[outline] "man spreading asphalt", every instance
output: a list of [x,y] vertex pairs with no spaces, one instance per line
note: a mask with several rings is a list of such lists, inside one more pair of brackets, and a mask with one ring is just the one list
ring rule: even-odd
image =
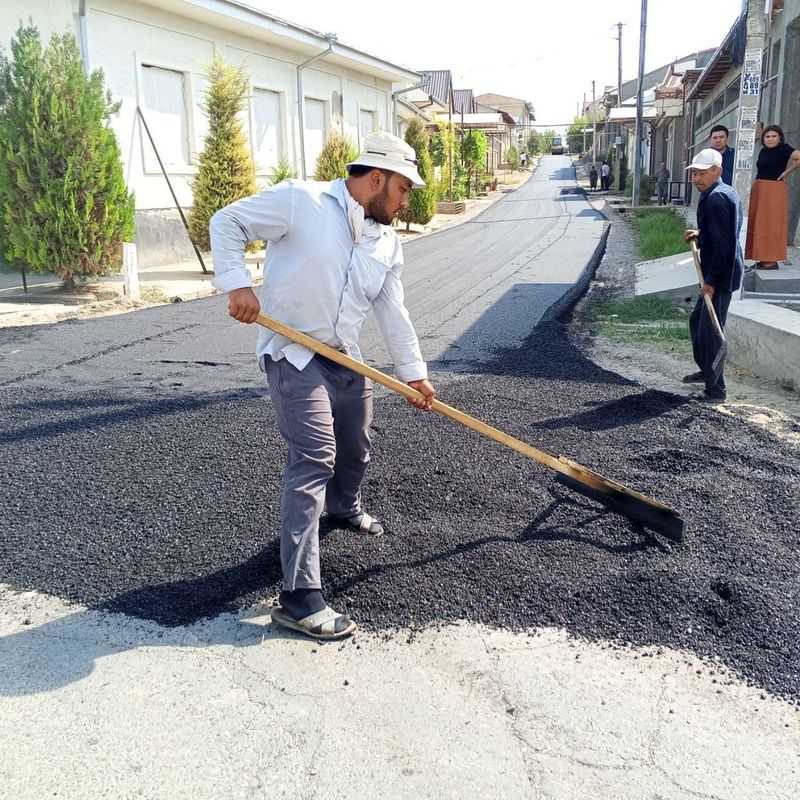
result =
[[[358,338],[368,310],[373,310],[395,365],[396,374],[425,397],[409,401],[417,408],[428,410],[435,395],[404,300],[400,278],[403,267],[402,247],[390,224],[398,211],[407,206],[410,189],[425,186],[416,168],[415,152],[406,142],[386,132],[375,132],[365,138],[364,151],[347,167],[349,178],[326,182],[289,180],[223,208],[211,218],[210,230],[215,273],[214,285],[229,296],[229,315],[242,322],[254,323],[262,306],[251,287],[251,278],[244,261],[245,244],[259,239],[268,242],[262,297],[264,313],[360,360]],[[272,620],[316,638],[335,639],[350,635],[357,628],[354,620],[329,608],[322,594],[319,552],[319,521],[323,508],[345,528],[374,536],[383,533],[382,525],[361,508],[360,486],[369,460],[369,427],[372,417],[372,381],[265,328],[260,329],[256,354],[268,381],[280,431],[288,445],[281,513],[281,557],[284,585]]]
[[698,298],[689,320],[694,359],[701,371],[683,377],[683,383],[705,382],[705,389],[692,397],[707,402],[720,403],[726,399],[726,387],[723,374],[714,380],[712,365],[719,346],[710,316],[706,310],[703,295],[709,295],[720,324],[723,330],[732,294],[741,284],[744,263],[739,237],[742,220],[741,206],[737,193],[722,181],[722,157],[718,150],[708,148],[699,152],[689,166],[694,186],[701,193],[697,211],[698,230],[686,230],[684,238],[687,243],[694,239],[699,241],[703,281]]
[[710,137],[711,148],[719,152],[722,159],[722,173],[721,178],[723,182],[729,186],[733,186],[733,177],[735,150],[728,146],[729,129],[723,125],[716,125],[711,128]]

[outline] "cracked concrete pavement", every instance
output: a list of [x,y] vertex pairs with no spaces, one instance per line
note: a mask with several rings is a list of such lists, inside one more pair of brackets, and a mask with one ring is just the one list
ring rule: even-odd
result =
[[0,618],[0,735],[6,755],[0,766],[0,783],[7,798],[229,798],[530,798],[791,798],[800,786],[800,723],[795,707],[740,683],[724,681],[715,667],[689,654],[649,649],[627,649],[575,640],[555,628],[520,634],[466,624],[391,635],[360,634],[341,644],[318,644],[270,626],[266,604],[178,629],[119,615],[92,611],[37,594],[3,591]]

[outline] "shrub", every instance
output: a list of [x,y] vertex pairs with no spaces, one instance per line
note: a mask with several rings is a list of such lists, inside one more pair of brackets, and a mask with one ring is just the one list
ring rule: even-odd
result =
[[333,131],[326,140],[316,162],[314,178],[319,181],[330,181],[340,178],[347,178],[347,171],[345,165],[355,160],[358,156],[358,151],[352,140]]
[[481,131],[472,129],[462,137],[462,157],[466,171],[467,187],[468,196],[474,180],[476,189],[485,164],[485,160],[489,145],[486,135]]
[[0,214],[6,261],[40,272],[55,272],[69,287],[77,276],[94,276],[121,266],[122,242],[132,240],[134,224],[134,201],[125,184],[117,141],[108,120],[119,108],[104,89],[103,73],[97,69],[87,78],[74,35],[54,35],[43,52],[38,30],[32,26],[20,26],[11,43],[11,59],[0,53]]
[[412,189],[410,194],[408,207],[399,213],[398,218],[406,223],[406,230],[408,230],[411,222],[422,225],[428,224],[436,212],[437,188],[432,181],[433,173],[429,148],[430,143],[428,134],[420,119],[415,117],[410,120],[405,136],[405,141],[416,151],[418,172],[427,185],[419,189]]
[[452,122],[438,121],[438,133],[434,135],[431,147],[433,165],[441,166],[441,178],[437,188],[437,195],[440,200],[446,197],[453,201],[464,199],[464,177],[460,162],[461,158],[461,146],[455,135],[455,128]]
[[[197,247],[203,250],[210,250],[208,224],[214,213],[233,202],[258,192],[255,165],[239,115],[245,106],[249,91],[249,80],[242,69],[228,64],[217,56],[206,69],[207,83],[204,108],[209,120],[209,128],[199,160],[197,173],[191,183],[193,194],[193,206],[189,218],[189,235]],[[247,245],[249,251],[259,250],[262,245],[259,241]]]
[[[647,204],[651,202],[654,191],[655,185],[653,177],[647,174],[640,175],[639,190],[639,200],[640,204]],[[632,178],[628,180],[624,192],[628,198],[632,198],[633,182]]]
[[285,180],[297,178],[298,173],[291,165],[286,155],[281,156],[276,165],[273,169],[269,177],[269,185],[275,185]]
[[506,152],[506,160],[513,171],[520,167],[520,158],[518,150],[516,146],[512,144],[508,148]]

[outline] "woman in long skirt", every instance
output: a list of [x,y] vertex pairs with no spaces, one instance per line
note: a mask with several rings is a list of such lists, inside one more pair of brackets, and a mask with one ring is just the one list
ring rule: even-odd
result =
[[800,151],[785,143],[783,130],[777,125],[769,125],[764,130],[761,137],[762,148],[757,159],[757,175],[751,190],[748,217],[745,259],[755,259],[757,269],[779,269],[779,262],[787,259],[788,227],[788,189],[785,180],[788,175],[800,167]]

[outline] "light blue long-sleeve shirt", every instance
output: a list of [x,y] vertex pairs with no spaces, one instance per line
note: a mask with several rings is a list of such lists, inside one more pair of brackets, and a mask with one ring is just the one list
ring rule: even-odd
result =
[[[214,286],[224,292],[253,285],[251,275],[245,264],[244,249],[246,242],[261,240],[268,242],[261,301],[263,312],[318,340],[361,359],[357,341],[367,313],[372,308],[392,358],[398,379],[407,382],[427,378],[427,367],[421,356],[419,343],[404,302],[404,293],[400,278],[404,263],[400,241],[392,228],[364,218],[361,206],[350,196],[344,180],[329,182],[289,180],[221,209],[211,219],[210,232],[215,275]],[[310,350],[264,328],[259,331],[257,354],[259,358],[268,353],[273,360],[285,359],[302,371],[314,355]]]

